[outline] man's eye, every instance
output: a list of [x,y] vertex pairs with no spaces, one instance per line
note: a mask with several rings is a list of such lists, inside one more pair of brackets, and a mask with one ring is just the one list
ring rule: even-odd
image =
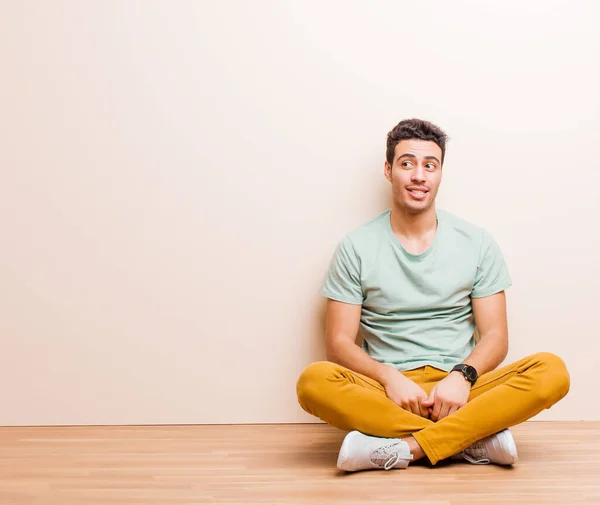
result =
[[435,170],[435,165],[433,164],[427,164],[426,167],[429,170]]
[[411,163],[407,161],[406,161],[402,163],[402,167],[408,167],[412,166],[412,163]]

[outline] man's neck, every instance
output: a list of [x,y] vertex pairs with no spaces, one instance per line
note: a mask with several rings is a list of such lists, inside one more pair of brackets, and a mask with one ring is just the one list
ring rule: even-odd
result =
[[390,220],[391,226],[394,233],[403,237],[409,240],[416,240],[424,238],[437,230],[437,218],[435,204],[429,209],[421,213],[412,214],[392,206]]

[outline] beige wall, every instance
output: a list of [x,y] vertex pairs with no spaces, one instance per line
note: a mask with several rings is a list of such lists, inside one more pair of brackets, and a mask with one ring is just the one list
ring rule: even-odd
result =
[[451,136],[439,206],[489,228],[503,248],[515,285],[509,292],[511,360],[543,349],[563,355],[572,373],[571,395],[539,419],[600,419],[595,381],[599,367],[598,246],[600,37],[596,26],[600,13],[598,2],[375,2],[225,1],[176,2],[1,2],[0,7],[0,228],[2,236],[0,251],[0,424],[215,423],[312,421],[295,403],[295,379],[306,364],[323,357],[323,303],[317,291],[334,246],[344,233],[388,207],[388,188],[382,173],[386,132],[402,118],[417,116],[439,123]]

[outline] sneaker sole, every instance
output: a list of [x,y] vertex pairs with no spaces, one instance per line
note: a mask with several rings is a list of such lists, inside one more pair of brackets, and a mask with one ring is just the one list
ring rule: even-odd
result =
[[505,448],[511,457],[513,462],[508,463],[504,463],[504,465],[512,465],[518,461],[518,455],[516,445],[513,437],[510,431],[506,429],[497,434],[499,441],[503,448]]
[[342,467],[345,462],[348,458],[349,452],[349,447],[353,440],[361,434],[357,431],[353,431],[348,433],[344,439],[342,446],[341,446],[337,462],[337,469],[345,471],[354,471],[352,470],[348,470]]

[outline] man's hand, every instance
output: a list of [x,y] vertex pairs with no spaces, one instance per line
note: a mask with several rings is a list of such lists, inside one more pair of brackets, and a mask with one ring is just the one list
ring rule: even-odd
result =
[[400,407],[414,414],[425,418],[429,418],[429,412],[427,407],[423,405],[427,398],[426,392],[414,382],[397,370],[393,370],[386,378],[383,384],[387,397]]
[[448,376],[441,381],[432,389],[428,398],[423,402],[423,406],[429,410],[431,420],[438,421],[448,416],[466,404],[470,393],[471,385],[460,372],[451,372]]

